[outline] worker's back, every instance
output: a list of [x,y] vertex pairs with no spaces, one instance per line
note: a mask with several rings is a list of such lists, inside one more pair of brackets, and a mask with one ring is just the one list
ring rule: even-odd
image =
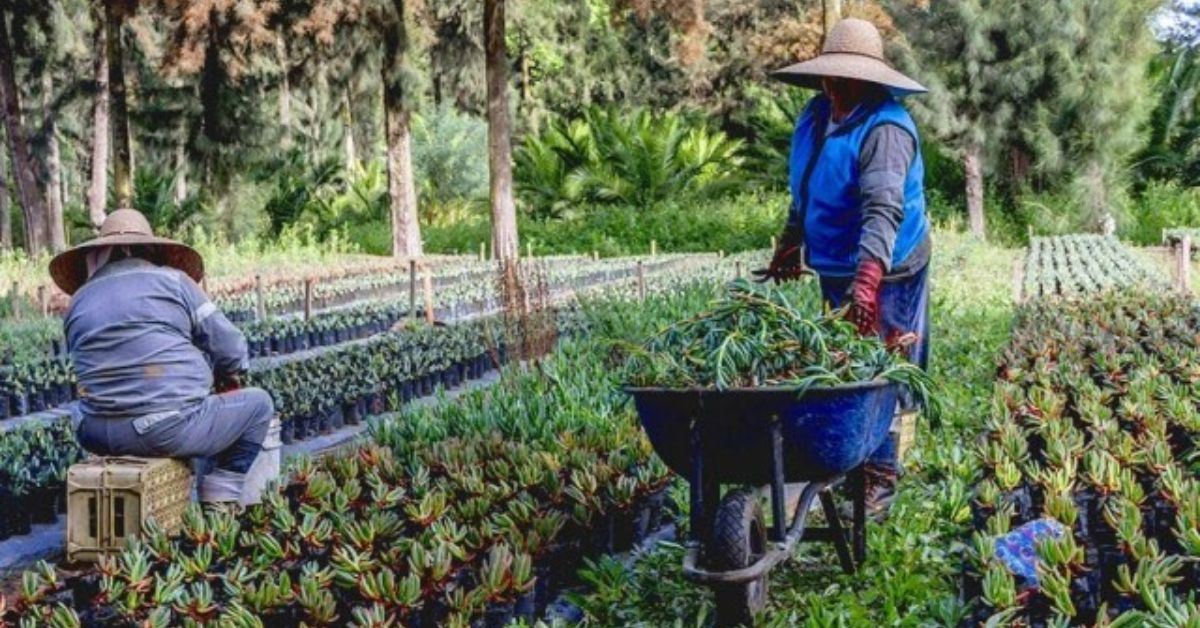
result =
[[73,360],[78,379],[82,411],[85,416],[133,417],[188,408],[202,401],[212,388],[212,369],[203,352],[193,343],[196,323],[213,309],[191,280],[178,270],[157,266],[145,260],[133,258],[113,262],[100,269],[74,296],[64,322],[68,350]]

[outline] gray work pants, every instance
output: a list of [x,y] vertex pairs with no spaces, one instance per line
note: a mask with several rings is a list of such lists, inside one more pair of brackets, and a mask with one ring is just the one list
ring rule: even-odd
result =
[[[272,400],[266,391],[255,387],[206,397],[198,407],[188,412],[132,418],[85,417],[78,429],[79,442],[87,451],[106,456],[133,456],[201,459],[202,480],[200,486],[201,501],[257,501],[262,484],[278,474],[278,422],[273,420],[274,410]],[[247,486],[247,474],[253,470],[258,479],[253,487]],[[257,462],[264,449],[269,451],[268,460]]]

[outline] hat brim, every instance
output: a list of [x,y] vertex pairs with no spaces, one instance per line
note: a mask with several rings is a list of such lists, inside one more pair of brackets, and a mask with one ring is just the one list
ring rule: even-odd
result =
[[824,77],[846,78],[870,82],[884,86],[895,96],[899,97],[928,92],[927,88],[916,81],[897,71],[881,60],[865,55],[842,53],[826,53],[809,60],[791,65],[770,73],[771,77],[789,84],[812,89],[821,89],[820,80]]
[[51,260],[49,268],[52,279],[59,288],[68,295],[73,295],[88,280],[86,254],[93,249],[109,246],[150,246],[158,250],[160,254],[158,262],[181,271],[198,283],[203,280],[205,273],[203,258],[197,251],[182,243],[165,238],[135,234],[120,234],[111,236],[97,238],[78,245],[58,255]]

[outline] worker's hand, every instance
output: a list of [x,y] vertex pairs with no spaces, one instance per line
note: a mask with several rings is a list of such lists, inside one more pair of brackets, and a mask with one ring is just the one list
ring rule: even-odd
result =
[[880,332],[879,293],[884,273],[883,263],[873,258],[866,258],[860,262],[855,277],[848,289],[846,299],[848,305],[845,315],[847,319],[854,324],[862,336],[877,336]]
[[757,281],[761,283],[771,279],[776,283],[798,279],[806,275],[811,275],[812,271],[804,266],[803,257],[803,234],[797,229],[788,227],[785,231],[776,248],[768,268],[751,271]]
[[217,375],[214,382],[214,389],[218,394],[236,390],[242,388],[242,378],[244,373],[222,373]]
[[914,332],[903,333],[897,330],[889,333],[885,340],[885,345],[888,350],[897,354],[906,355],[914,345],[920,341],[920,335]]

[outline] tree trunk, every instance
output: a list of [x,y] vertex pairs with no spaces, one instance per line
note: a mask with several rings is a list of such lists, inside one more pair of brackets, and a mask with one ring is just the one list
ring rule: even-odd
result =
[[484,0],[485,62],[486,66],[489,168],[490,174],[490,195],[493,249],[498,259],[510,259],[518,257],[519,251],[517,225],[512,175],[510,128],[508,107],[507,80],[508,71],[505,44],[505,0]]
[[823,18],[823,33],[822,42],[827,37],[832,28],[842,17],[842,0],[822,0]]
[[123,62],[122,31],[123,16],[119,13],[120,9],[115,2],[105,2],[106,20],[106,52],[108,56],[108,74],[112,138],[113,182],[116,208],[127,208],[133,205],[133,178],[132,149],[127,104],[127,96]]
[[57,253],[65,249],[66,245],[63,216],[64,202],[62,191],[62,167],[60,146],[57,135],[56,113],[52,111],[53,101],[53,80],[48,72],[43,75],[42,86],[45,127],[47,136],[46,171],[46,192],[48,241],[52,251]]
[[404,81],[408,42],[406,27],[406,0],[393,0],[396,19],[385,27],[384,42],[383,82],[389,202],[392,226],[393,257],[419,257],[423,255],[415,183],[411,157],[411,116],[405,92],[410,87]]
[[0,12],[0,102],[11,153],[14,177],[25,223],[25,245],[27,253],[33,255],[41,252],[45,247],[47,238],[44,200],[39,189],[33,162],[29,153],[28,141],[21,120],[20,96],[16,83],[12,51],[8,36],[7,17]]
[[181,116],[177,128],[178,137],[175,147],[174,159],[175,163],[174,200],[177,205],[181,205],[188,195],[188,177],[187,144],[188,140],[186,120]]
[[96,28],[94,39],[94,57],[93,72],[95,84],[93,112],[92,144],[90,182],[87,197],[88,220],[97,231],[106,217],[110,137],[109,110],[109,70],[106,29],[104,16],[97,14]]
[[10,194],[7,183],[8,171],[6,154],[4,150],[0,150],[0,251],[12,250],[12,233],[11,228],[12,224]]
[[309,128],[305,134],[311,150],[322,142],[325,119],[327,115],[336,115],[337,108],[329,97],[329,93],[326,64],[318,57],[311,62],[315,65],[315,76],[313,80],[313,89],[308,90],[309,96],[309,110],[311,114],[308,118]]
[[1103,223],[1109,215],[1108,189],[1105,178],[1105,169],[1095,156],[1089,159],[1083,176],[1084,180],[1084,185],[1088,192],[1086,201],[1089,214],[1086,218],[1089,228]]
[[964,166],[966,186],[966,197],[969,229],[972,235],[981,239],[986,237],[984,206],[984,186],[982,170],[982,145],[973,143],[966,148],[964,156]]
[[358,161],[353,133],[354,128],[350,94],[348,88],[345,92],[343,108],[344,112],[343,119],[344,127],[343,146],[345,158],[345,163],[347,172],[352,172],[358,164]]
[[277,36],[276,41],[276,50],[282,70],[279,97],[279,105],[280,121],[283,131],[282,146],[286,149],[291,148],[292,138],[292,120],[290,78],[291,66],[286,44],[282,36]]

